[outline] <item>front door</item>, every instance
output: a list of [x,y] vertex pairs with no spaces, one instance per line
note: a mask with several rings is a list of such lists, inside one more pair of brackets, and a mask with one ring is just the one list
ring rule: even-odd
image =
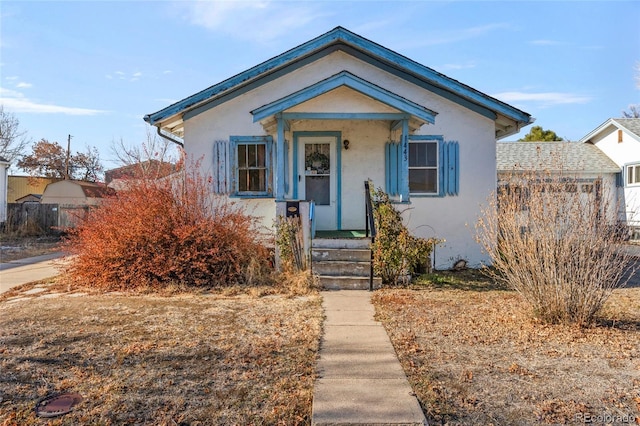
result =
[[335,156],[336,148],[336,136],[301,136],[298,140],[298,195],[300,199],[315,202],[315,218],[317,230],[337,230],[337,181],[336,177],[337,163]]

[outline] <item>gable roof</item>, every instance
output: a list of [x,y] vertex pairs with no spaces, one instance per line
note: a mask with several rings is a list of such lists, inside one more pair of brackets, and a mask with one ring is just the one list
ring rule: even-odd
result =
[[534,121],[529,114],[459,82],[341,27],[337,27],[328,32],[247,70],[173,104],[159,111],[147,115],[143,118],[148,123],[177,136],[181,137],[183,133],[183,121],[199,114],[213,107],[253,89],[338,50],[342,51],[384,70],[491,119],[496,123],[496,137],[500,138],[516,133],[523,127]]
[[497,142],[497,173],[506,172],[531,171],[533,170],[554,172],[575,173],[579,172],[586,173],[603,174],[620,172],[621,168],[597,147],[591,144],[571,142]]
[[629,135],[639,142],[640,142],[640,118],[610,118],[602,124],[581,139],[580,142],[591,142],[591,140],[603,132],[609,129],[613,130],[617,129],[626,131]]
[[370,96],[379,101],[412,115],[425,122],[434,123],[437,113],[431,110],[358,77],[346,71],[343,71],[337,74],[276,101],[258,108],[250,112],[254,117],[254,122],[261,120],[274,114],[283,112],[285,110],[339,87],[344,86]]

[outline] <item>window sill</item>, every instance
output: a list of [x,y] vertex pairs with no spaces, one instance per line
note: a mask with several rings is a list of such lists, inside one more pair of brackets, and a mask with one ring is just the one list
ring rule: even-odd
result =
[[254,199],[264,199],[275,198],[275,196],[271,194],[266,194],[244,193],[232,193],[228,196],[231,198],[250,199],[256,198]]
[[411,192],[410,197],[421,198],[441,198],[446,196],[438,193],[432,193],[434,194],[428,193],[412,193]]

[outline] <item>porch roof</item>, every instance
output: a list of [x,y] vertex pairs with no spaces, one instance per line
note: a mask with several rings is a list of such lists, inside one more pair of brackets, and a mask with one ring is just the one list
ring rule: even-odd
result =
[[[335,75],[289,95],[251,111],[254,122],[260,121],[281,113],[288,109],[342,86],[350,88],[400,111],[398,114],[388,113],[353,114],[343,113],[318,113],[318,118],[323,117],[337,119],[356,119],[360,118],[381,119],[395,122],[405,118],[412,118],[418,120],[422,124],[427,123],[434,124],[437,113],[431,110],[354,75],[345,70]],[[290,118],[313,118],[313,114],[289,113]]]
[[182,138],[184,121],[205,111],[317,60],[335,51],[340,50],[467,108],[493,120],[495,124],[495,134],[498,139],[517,133],[521,128],[533,122],[531,115],[429,68],[393,51],[340,27],[336,28],[322,35],[204,90],[175,103],[163,109],[145,116],[144,120],[164,131]]

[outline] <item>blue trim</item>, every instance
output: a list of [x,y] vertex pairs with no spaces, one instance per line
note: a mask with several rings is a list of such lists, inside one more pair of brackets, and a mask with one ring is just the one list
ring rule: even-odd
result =
[[460,166],[459,143],[456,141],[449,141],[445,142],[442,135],[408,135],[409,143],[422,141],[429,142],[437,142],[438,146],[438,188],[437,192],[432,194],[426,193],[411,193],[411,197],[434,197],[455,196],[459,194],[460,180],[459,174],[460,172]]
[[299,180],[298,159],[298,132],[294,132],[293,137],[293,146],[292,169],[293,189],[292,198],[296,201],[299,197],[298,192]]
[[435,71],[341,27],[337,27],[332,30],[284,53],[264,62],[222,82],[195,94],[157,112],[145,116],[144,120],[150,124],[155,125],[161,121],[174,115],[180,114],[220,95],[251,83],[251,81],[276,72],[281,68],[294,64],[300,61],[311,61],[310,57],[317,53],[328,54],[337,49],[345,51],[353,49],[402,73],[406,73],[423,82],[451,93],[457,97],[468,100],[490,110],[500,113],[524,125],[531,124],[531,115],[524,112]]
[[398,142],[389,142],[385,144],[385,191],[390,195],[395,196],[399,195],[399,184],[400,178],[399,161],[401,154],[401,144]]
[[391,120],[401,120],[410,118],[410,114],[400,113],[307,113],[302,112],[298,113],[285,113],[279,114],[286,120]]
[[336,156],[336,226],[337,230],[341,230],[342,200],[342,191],[341,150],[341,131],[293,131],[293,198],[298,199],[298,176],[301,172],[298,168],[299,137],[317,137],[330,136],[336,138],[335,144]]
[[425,107],[408,100],[376,85],[360,78],[346,71],[341,72],[278,100],[251,111],[253,115],[253,121],[256,122],[291,108],[304,102],[342,86],[348,87],[387,105],[417,117],[422,120],[431,124],[435,124],[435,116],[437,113]]
[[285,165],[288,160],[286,157],[284,135],[284,120],[278,117],[277,118],[277,129],[276,152],[276,157],[275,190],[276,200],[284,200],[285,196],[286,176]]
[[408,141],[409,131],[408,120],[404,119],[402,123],[401,149],[400,168],[400,177],[398,190],[402,201],[409,201],[410,197],[408,173],[409,175],[409,164],[408,155],[409,157]]
[[[230,136],[230,145],[229,162],[231,166],[230,177],[230,197],[237,198],[273,198],[273,186],[272,177],[273,166],[272,162],[273,150],[273,138],[269,135],[263,136]],[[249,191],[241,192],[238,191],[238,170],[237,147],[240,144],[265,144],[265,160],[266,174],[265,179],[267,188],[266,191],[254,192]]]

